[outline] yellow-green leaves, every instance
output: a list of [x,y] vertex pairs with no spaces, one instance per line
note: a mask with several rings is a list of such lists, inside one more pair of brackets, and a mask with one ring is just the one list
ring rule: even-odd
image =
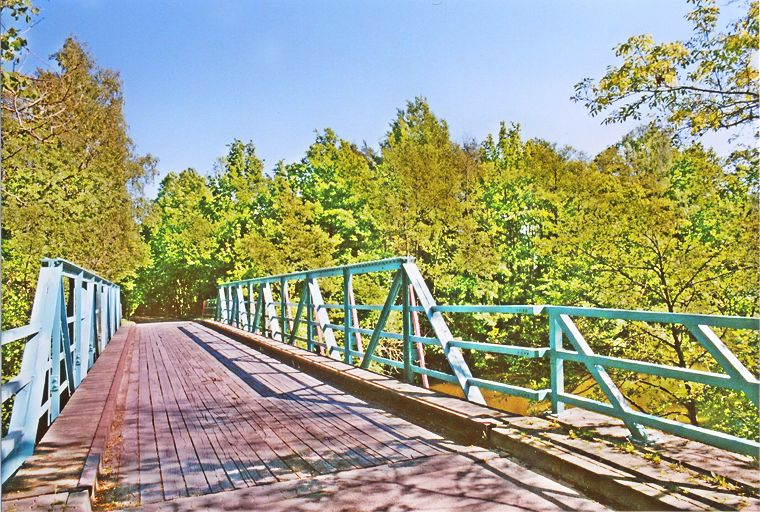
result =
[[708,131],[732,130],[758,120],[758,71],[756,62],[758,41],[758,2],[754,0],[747,3],[746,15],[728,25],[724,33],[716,29],[720,11],[712,0],[696,0],[694,9],[685,17],[694,25],[694,34],[690,40],[656,43],[650,34],[633,36],[615,48],[615,56],[623,60],[618,65],[610,67],[605,75],[597,81],[588,78],[576,84],[573,100],[584,103],[592,116],[604,114],[603,123],[613,123],[650,116],[667,128],[684,131],[691,135],[700,135]]

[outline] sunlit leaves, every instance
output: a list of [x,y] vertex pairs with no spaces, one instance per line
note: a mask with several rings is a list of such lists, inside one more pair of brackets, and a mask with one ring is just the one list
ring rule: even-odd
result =
[[[132,195],[154,170],[155,160],[149,156],[138,156],[127,133],[122,111],[121,84],[116,73],[98,67],[78,42],[70,38],[55,56],[60,71],[38,70],[32,78],[37,95],[33,109],[42,116],[17,116],[3,106],[3,247],[5,300],[15,308],[3,316],[4,326],[26,322],[40,261],[43,256],[67,258],[110,279],[121,280],[130,275],[147,255],[136,223],[141,214],[139,200]],[[55,116],[45,116],[44,112],[55,112]]]
[[706,132],[726,129],[733,131],[758,119],[758,69],[756,64],[758,39],[758,1],[747,2],[746,14],[728,25],[724,32],[717,31],[719,9],[712,0],[694,0],[695,7],[686,17],[695,26],[692,38],[686,41],[656,43],[650,34],[633,36],[616,47],[615,55],[623,61],[616,66],[611,66],[598,82],[588,78],[576,84],[573,99],[583,103],[593,116],[604,114],[603,123],[617,123],[647,115],[656,118],[661,124],[685,131],[691,135],[700,135]]

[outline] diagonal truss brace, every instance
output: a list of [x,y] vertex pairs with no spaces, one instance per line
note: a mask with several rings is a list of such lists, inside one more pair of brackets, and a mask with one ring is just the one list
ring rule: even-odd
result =
[[296,312],[293,322],[293,327],[290,333],[289,342],[292,346],[295,342],[295,338],[301,323],[301,319],[304,310],[307,306],[307,295],[309,292],[309,288],[306,282],[305,282],[302,290],[300,296],[299,301]]
[[[633,412],[625,397],[602,366],[586,361],[584,365],[606,396],[612,407],[616,410],[630,432],[634,441],[641,443],[647,443],[649,439],[648,433],[642,426],[631,419],[628,413]],[[593,356],[593,351],[572,320],[567,314],[559,314],[558,321],[561,329],[577,352],[585,356]]]
[[402,270],[398,270],[395,274],[387,297],[384,305],[380,313],[380,315],[367,347],[360,365],[361,368],[368,369],[372,357],[379,342],[381,332],[383,331],[392,307],[395,303],[402,283],[402,278],[401,274]]
[[322,330],[327,355],[336,358],[340,358],[340,353],[338,349],[334,334],[333,329],[330,325],[330,320],[327,311],[324,307],[324,303],[320,288],[316,279],[312,279],[308,282],[308,286],[311,299],[311,307],[315,310],[315,314],[318,327]]
[[473,377],[460,349],[448,344],[455,340],[442,314],[436,310],[437,305],[418,268],[415,263],[404,263],[401,270],[406,273],[409,281],[417,295],[420,306],[422,306],[436,337],[441,344],[444,353],[466,397],[470,401],[480,404],[485,405],[485,401],[479,388],[470,385],[470,381]]
[[243,293],[243,289],[242,285],[240,285],[235,287],[236,318],[237,327],[241,328],[244,326],[248,329],[247,320],[248,316],[244,298]]
[[264,306],[263,311],[265,318],[265,324],[268,328],[270,337],[278,341],[283,341],[278,317],[270,285],[269,283],[263,285],[261,290],[263,297]]
[[704,348],[708,351],[724,370],[729,375],[741,383],[742,390],[749,399],[758,407],[760,407],[760,384],[757,379],[724,343],[709,326],[692,323],[685,323],[685,325],[690,332]]

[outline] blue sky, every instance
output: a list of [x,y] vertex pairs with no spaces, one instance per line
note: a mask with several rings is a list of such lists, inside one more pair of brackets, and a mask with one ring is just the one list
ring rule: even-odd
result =
[[[519,122],[526,137],[539,137],[592,154],[615,142],[635,125],[602,126],[599,119],[589,117],[582,105],[569,101],[575,83],[588,76],[599,77],[614,60],[612,48],[632,34],[651,33],[658,39],[687,38],[690,29],[683,17],[690,7],[682,0],[469,1],[236,1],[36,0],[41,11],[40,22],[28,33],[31,53],[24,64],[26,70],[49,65],[47,59],[70,34],[85,43],[99,64],[119,71],[124,83],[125,115],[139,152],[157,156],[160,174],[192,166],[207,174],[232,139],[253,140],[270,170],[278,160],[298,161],[314,138],[314,130],[330,127],[346,140],[378,146],[398,108],[418,94],[427,97],[435,113],[447,120],[454,140],[479,139],[497,130],[501,120]],[[147,192],[155,195],[159,179]]]

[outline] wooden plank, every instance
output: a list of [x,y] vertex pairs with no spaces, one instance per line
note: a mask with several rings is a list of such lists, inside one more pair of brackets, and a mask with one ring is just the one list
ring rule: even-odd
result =
[[158,364],[158,358],[155,350],[156,338],[156,332],[152,325],[146,329],[148,335],[146,341],[146,352],[154,431],[156,439],[156,446],[159,459],[164,500],[169,500],[188,495],[183,475],[175,445],[174,433],[170,426],[162,390],[159,383],[160,373],[164,372],[163,365]]
[[[261,403],[266,407],[251,412],[263,421],[268,422],[276,422],[280,427],[288,430],[293,435],[286,440],[291,446],[296,438],[296,445],[304,444],[316,453],[322,454],[329,459],[328,467],[314,468],[321,473],[337,469],[335,465],[344,466],[345,461],[341,459],[341,454],[347,450],[351,453],[351,448],[347,446],[337,450],[324,441],[328,438],[320,429],[315,430],[313,426],[309,429],[305,428],[301,420],[306,415],[311,415],[310,411],[306,410],[290,411],[294,404],[290,402],[283,406],[279,400],[268,399],[265,403]],[[250,396],[251,391],[243,382],[237,382],[239,393]],[[357,464],[364,465],[374,462],[365,458],[357,453],[352,454],[361,459]],[[267,374],[274,374],[278,373],[270,368]],[[315,458],[311,460],[320,464]],[[304,436],[304,432],[308,433],[308,436]],[[259,377],[260,372],[256,372]],[[344,454],[343,459],[347,459]],[[224,346],[229,347],[226,343]],[[198,334],[206,334],[202,332]]]
[[[237,419],[228,415],[229,404],[210,394],[208,383],[218,378],[210,373],[206,368],[200,371],[201,361],[195,359],[193,365],[188,365],[189,359],[184,359],[184,366],[190,370],[183,375],[177,372],[177,378],[185,388],[188,393],[193,395],[195,401],[193,405],[195,412],[204,418],[204,433],[208,438],[212,445],[228,478],[235,488],[240,488],[253,485],[258,475],[255,465],[247,464],[245,460],[244,448],[245,444],[240,442],[237,430],[233,426]],[[172,352],[175,356],[181,354],[185,347],[177,347],[176,333],[171,333],[174,346]]]
[[[340,510],[363,511],[398,510],[466,510],[479,511],[530,510],[534,511],[587,510],[605,510],[605,508],[564,485],[559,484],[508,461],[501,463],[496,467],[462,454],[445,454],[402,463],[366,468],[318,477],[305,482],[284,483],[192,499],[179,500],[171,505],[174,512],[201,510],[266,510],[270,512],[281,512],[297,510]],[[158,512],[161,507],[147,507],[144,512]]]
[[131,334],[129,335],[114,373],[114,378],[111,384],[106,404],[103,409],[88,457],[80,478],[79,487],[85,489],[97,489],[98,476],[101,466],[107,463],[106,459],[110,456],[111,448],[116,443],[109,441],[113,438],[120,438],[125,403],[128,390],[129,370],[136,346],[136,329],[132,329]]
[[171,335],[167,335],[162,338],[167,348],[162,350],[164,359],[171,362],[171,381],[175,391],[186,398],[185,406],[181,411],[184,420],[188,428],[188,434],[193,442],[200,465],[212,492],[218,492],[231,489],[235,487],[225,466],[227,462],[227,455],[221,452],[213,426],[217,423],[209,414],[196,390],[202,389],[201,381],[187,382],[183,372],[177,370],[174,365],[182,369],[192,368],[196,363],[192,361],[179,359],[181,354],[177,349],[175,341]]
[[[253,415],[259,420],[260,428],[265,432],[265,438],[272,439],[276,438],[281,440],[288,449],[294,453],[283,455],[281,451],[277,453],[297,473],[302,476],[311,475],[334,470],[334,468],[320,458],[314,449],[298,437],[295,433],[290,430],[291,426],[281,421],[277,414],[270,411],[272,403],[268,403],[269,407],[252,407],[251,402],[243,401],[242,405],[247,415]],[[220,378],[213,383],[222,395],[229,392],[229,386],[225,386],[227,378]],[[276,433],[268,424],[273,423],[277,428]],[[217,361],[211,359],[209,364],[218,365]],[[277,446],[282,450],[284,446]]]
[[[255,478],[257,483],[265,483],[273,480],[276,474],[279,478],[284,474],[290,475],[290,470],[285,464],[280,462],[273,453],[269,452],[272,459],[267,466],[258,454],[262,446],[250,444],[252,439],[260,438],[261,443],[263,439],[258,431],[254,430],[248,422],[244,420],[245,415],[239,413],[239,418],[235,421],[226,422],[228,425],[232,425],[237,433],[232,432],[227,436],[234,439],[234,443],[239,446],[248,447],[247,456],[247,467],[249,472],[254,469],[259,473]],[[191,359],[195,362],[190,368],[194,369],[203,367],[203,375],[190,376],[189,380],[195,378],[197,390],[204,394],[210,391],[208,386],[197,386],[197,382],[207,378],[206,382],[217,380],[225,376],[215,374],[213,367],[206,364],[201,360],[207,356],[201,350],[196,353],[192,352],[194,343],[181,343],[175,340],[172,350],[172,354],[182,354],[187,360]],[[222,406],[236,411],[234,402],[231,408],[229,403]],[[219,397],[212,397],[208,400],[213,403]],[[178,377],[178,380],[184,381],[184,377]],[[265,447],[264,452],[268,452]]]
[[[318,424],[319,417],[312,411],[295,402],[289,402],[286,407],[281,405],[279,400],[269,400],[264,408],[252,412],[267,422],[273,421],[293,434],[288,439],[291,446],[294,438],[302,444],[306,444],[312,451],[322,454],[330,461],[326,467],[315,468],[319,473],[345,468],[345,462],[350,461],[350,467],[360,467],[384,462],[382,459],[358,452],[351,446],[339,443],[339,447],[330,447],[332,443],[332,436],[323,430],[331,426],[326,423]],[[260,368],[252,370],[260,377],[286,377],[270,367],[263,369],[268,371],[264,371]],[[250,394],[250,389],[241,382],[237,382],[240,392],[245,395]],[[235,353],[232,358],[239,359]],[[241,362],[242,366],[250,362]],[[311,460],[321,464],[312,458]]]
[[[268,383],[272,386],[279,386],[280,392],[287,393],[296,400],[295,407],[307,402],[309,410],[319,414],[318,418],[324,419],[328,431],[334,432],[334,436],[340,440],[344,435],[350,446],[363,446],[389,460],[398,460],[400,454],[405,458],[427,454],[438,453],[437,449],[427,444],[407,440],[405,436],[394,432],[394,428],[387,427],[383,422],[392,422],[407,428],[416,428],[407,422],[387,415],[376,409],[367,408],[374,416],[365,420],[363,414],[355,415],[356,411],[348,409],[340,404],[337,399],[348,401],[353,404],[361,404],[367,407],[365,403],[263,354],[227,339],[225,345],[229,347],[227,355],[231,360],[235,360],[241,368],[254,374],[263,380],[269,379]],[[322,393],[307,388],[315,386],[321,387]],[[413,435],[418,438],[423,429],[417,429]],[[220,336],[212,332],[206,332],[206,336]],[[387,447],[392,447],[396,454],[388,451]],[[224,338],[218,337],[218,341],[224,344]],[[299,393],[308,393],[307,397],[299,396]],[[412,444],[417,445],[418,451],[411,448]],[[256,366],[257,362],[266,366]],[[329,393],[330,397],[326,397],[324,393]]]
[[140,449],[138,432],[139,422],[139,365],[140,361],[139,352],[139,341],[136,341],[130,361],[124,419],[122,426],[122,447],[118,461],[116,482],[119,487],[118,493],[127,501],[135,504],[139,503],[139,471]]
[[[342,393],[319,382],[310,384],[323,388],[323,392],[312,392],[300,382],[293,381],[296,385],[292,391],[287,391],[287,397],[291,399],[290,405],[296,414],[292,420],[302,425],[304,429],[338,447],[342,447],[358,467],[380,464],[399,459],[399,454],[382,443],[374,442],[374,438],[368,435],[368,430],[377,429],[371,423],[363,422],[349,411],[338,407],[335,399],[326,397],[324,393],[329,393],[342,398]],[[260,368],[252,366],[251,362],[243,362],[240,366],[265,377],[269,376],[260,374]],[[356,422],[361,422],[365,429],[358,428]],[[264,364],[277,371],[277,365],[268,365]],[[299,395],[296,390],[303,392],[307,396]],[[292,374],[295,379],[299,374]],[[275,370],[272,375],[278,375]]]
[[155,348],[157,354],[156,361],[163,366],[166,378],[161,382],[162,390],[166,399],[167,415],[174,434],[174,439],[188,495],[200,495],[210,492],[211,488],[203,470],[203,466],[196,450],[191,434],[191,423],[185,421],[182,410],[190,410],[191,404],[179,382],[173,364],[175,359],[166,357],[164,343],[158,343]]
[[153,422],[153,413],[149,385],[149,370],[147,348],[148,334],[146,329],[139,329],[139,376],[138,385],[139,389],[138,406],[138,438],[140,454],[139,464],[140,478],[140,501],[144,504],[163,500],[159,459]]

